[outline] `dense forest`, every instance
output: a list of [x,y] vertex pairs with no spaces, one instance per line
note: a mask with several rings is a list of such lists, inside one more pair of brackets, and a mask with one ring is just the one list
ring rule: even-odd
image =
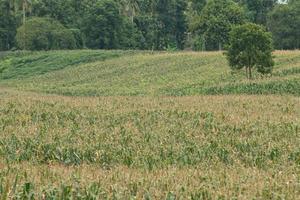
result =
[[0,0],[0,50],[42,50],[65,49],[80,49],[84,48],[97,49],[131,49],[154,50],[173,50],[182,49],[205,50],[219,50],[225,48],[228,41],[229,33],[234,26],[250,22],[260,24],[273,34],[275,49],[295,49],[300,48],[300,0],[283,1],[273,0]]

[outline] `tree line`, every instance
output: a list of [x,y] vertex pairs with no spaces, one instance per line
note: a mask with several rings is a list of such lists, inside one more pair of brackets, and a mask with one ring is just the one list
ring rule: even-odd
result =
[[230,31],[237,25],[242,25],[248,22],[259,24],[272,33],[276,49],[300,49],[300,0],[283,1],[273,0],[0,0],[0,50],[11,50],[15,49],[32,50],[75,49],[87,48],[96,49],[127,49],[160,50],[190,49],[197,50],[219,50],[228,45]]

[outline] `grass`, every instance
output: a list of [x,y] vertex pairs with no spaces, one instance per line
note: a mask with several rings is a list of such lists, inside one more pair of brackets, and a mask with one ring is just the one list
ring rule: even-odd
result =
[[123,51],[88,51],[79,51],[6,53],[1,57],[0,94],[0,199],[153,199],[164,199],[168,200],[181,199],[201,200],[222,199],[300,199],[300,124],[299,74],[300,51],[276,52],[276,66],[272,77],[257,77],[251,81],[245,80],[243,73],[231,73],[222,54],[217,52],[205,53],[182,52],[174,53],[127,52]]
[[218,52],[204,53],[184,52],[170,53],[162,52],[153,54],[148,52],[104,51],[60,51],[58,52],[40,52],[36,54],[27,54],[24,56],[15,56],[13,55],[6,57],[0,61],[0,85],[18,88],[22,90],[71,96],[175,96],[180,96],[206,94],[210,95],[221,94],[277,94],[282,95],[287,94],[300,96],[300,78],[299,74],[300,70],[300,51],[275,52],[276,65],[272,76],[261,78],[257,73],[254,81],[246,81],[243,72],[232,73],[222,53]]
[[106,51],[94,51],[86,50],[84,51],[61,51],[39,52],[22,52],[8,53],[3,56],[1,60],[0,75],[2,80],[15,79],[23,79],[30,78],[34,76],[41,75],[51,72],[61,70],[68,67],[73,67],[87,63],[106,60],[106,59],[119,57],[126,52],[114,51],[115,52]]

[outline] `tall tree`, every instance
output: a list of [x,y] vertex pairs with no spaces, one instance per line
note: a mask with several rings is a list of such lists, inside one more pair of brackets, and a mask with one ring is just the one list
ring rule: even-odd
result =
[[277,0],[235,0],[238,2],[242,5],[244,5],[247,10],[248,17],[249,17],[251,22],[259,24],[266,25],[267,20],[267,16],[268,14],[274,7],[279,1]]
[[16,10],[21,9],[22,11],[22,23],[25,24],[26,22],[26,16],[28,12],[31,12],[32,4],[36,1],[32,0],[13,0],[11,1],[15,4],[15,8]]
[[272,54],[273,47],[272,44],[272,37],[270,33],[266,32],[265,28],[259,25],[251,23],[246,24],[234,27],[230,33],[230,38],[227,56],[230,65],[232,69],[236,70],[245,68],[248,78],[251,79],[252,77],[252,71],[254,68],[260,73],[264,74],[271,73],[274,65]]
[[140,10],[139,0],[121,0],[121,2],[120,2],[122,6],[123,10],[123,11],[125,14],[126,15],[130,18],[131,23],[132,23],[134,22],[134,18],[136,15]]
[[[25,25],[26,23],[26,19],[28,11],[30,14],[32,6],[32,4],[36,1],[34,0],[12,0],[13,5],[14,4],[16,15],[18,15],[18,10],[21,10],[22,14],[22,25]],[[25,28],[23,34],[23,38],[26,38],[26,30]],[[23,49],[26,50],[26,43],[24,39],[24,45]]]
[[202,10],[205,6],[207,2],[207,0],[189,0],[189,3],[191,8],[195,13],[200,14]]
[[88,7],[86,11],[86,15],[84,17],[84,25],[83,30],[87,38],[86,44],[90,48],[98,49],[96,48],[104,49],[108,49],[119,48],[119,34],[121,33],[122,21],[122,17],[119,11],[119,6],[117,2],[113,0],[98,0],[96,3]]
[[17,24],[16,23],[16,19],[14,13],[14,7],[11,0],[3,0],[1,1],[0,2],[0,50],[8,50],[12,48],[14,44],[14,39],[16,31]]
[[73,28],[80,25],[81,19],[84,14],[84,8],[82,3],[85,1],[81,2],[80,2],[73,0],[38,0],[38,2],[33,6],[32,10],[34,15],[40,17],[50,17],[59,21],[63,24],[68,27],[72,27]]
[[205,50],[213,50],[222,49],[224,44],[228,42],[229,33],[234,25],[241,24],[245,22],[245,14],[242,8],[236,3],[230,0],[209,0],[194,24],[193,30],[194,34],[201,35],[202,42]]
[[187,25],[186,15],[185,13],[187,5],[186,0],[142,0],[140,6],[141,10],[140,14],[137,18],[136,23],[138,27],[141,31],[143,36],[142,47],[144,49],[152,49],[163,50],[169,48],[175,49],[180,49],[184,48],[184,44],[186,39]]
[[175,25],[176,41],[176,45],[178,49],[183,49],[185,44],[187,32],[187,26],[188,28],[187,20],[185,12],[187,8],[187,2],[184,0],[176,0],[175,16],[176,20]]
[[276,6],[274,10],[271,12],[268,18],[268,27],[272,33],[274,38],[274,41],[276,48],[281,49],[299,49],[300,47],[300,2],[293,0],[295,1],[291,1],[287,4],[283,4]]

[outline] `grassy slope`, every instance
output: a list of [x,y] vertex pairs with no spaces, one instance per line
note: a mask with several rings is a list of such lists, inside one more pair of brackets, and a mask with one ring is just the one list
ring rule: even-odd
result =
[[[1,80],[19,79],[23,79],[30,78],[34,76],[41,75],[55,71],[61,70],[68,67],[75,67],[87,63],[106,60],[106,59],[119,57],[126,52],[118,51],[92,51],[86,50],[84,51],[60,51],[38,52],[23,52],[7,53],[2,56],[2,58],[0,54],[1,65],[0,63],[0,76]],[[129,51],[125,53],[130,54]]]
[[159,53],[151,54],[146,52],[128,53],[120,51],[74,51],[70,52],[46,52],[32,55],[27,54],[21,57],[10,56],[0,60],[0,85],[12,86],[21,89],[74,96],[88,96],[153,95],[171,95],[176,96],[206,94],[285,94],[300,95],[300,51],[280,52],[275,53],[276,64],[274,73],[272,77],[262,79],[257,76],[254,81],[247,81],[242,73],[238,73],[232,74],[222,53],[215,52],[209,53],[195,53],[191,52],[179,53]]

